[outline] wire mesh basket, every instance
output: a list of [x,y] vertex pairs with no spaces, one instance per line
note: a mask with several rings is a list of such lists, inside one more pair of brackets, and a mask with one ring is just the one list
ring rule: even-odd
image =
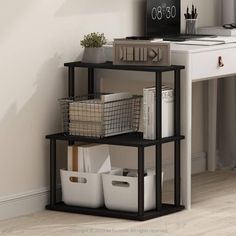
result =
[[125,133],[134,132],[138,131],[139,127],[140,116],[141,102],[142,96],[134,95],[129,98],[106,102],[104,102],[104,96],[109,94],[89,94],[85,95],[71,98],[67,98],[59,99],[60,104],[63,118],[63,126],[64,132],[71,135],[75,135],[93,137],[101,138]]

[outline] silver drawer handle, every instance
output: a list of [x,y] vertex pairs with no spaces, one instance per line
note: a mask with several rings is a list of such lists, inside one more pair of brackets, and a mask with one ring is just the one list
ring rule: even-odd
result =
[[218,59],[218,66],[220,67],[224,67],[224,65],[223,60],[221,56],[219,56]]

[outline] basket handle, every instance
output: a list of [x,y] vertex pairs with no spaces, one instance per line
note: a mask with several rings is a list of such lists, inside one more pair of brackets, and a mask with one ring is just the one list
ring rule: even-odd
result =
[[87,182],[87,179],[83,177],[77,177],[71,176],[70,178],[69,176],[69,181],[73,183],[84,184],[88,183]]
[[130,185],[128,182],[124,181],[112,181],[112,185],[115,187],[123,187],[127,188],[131,186]]

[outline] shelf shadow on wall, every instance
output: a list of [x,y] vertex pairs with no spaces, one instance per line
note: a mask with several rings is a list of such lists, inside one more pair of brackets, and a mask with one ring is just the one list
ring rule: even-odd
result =
[[[39,168],[46,171],[42,175],[43,181],[47,182],[49,178],[48,170],[49,164],[49,142],[45,139],[45,135],[49,133],[59,132],[62,130],[60,109],[58,104],[57,99],[66,94],[66,71],[62,65],[61,67],[61,58],[57,55],[44,62],[38,71],[36,78],[27,88],[29,96],[19,109],[17,96],[5,112],[3,117],[0,121],[0,138],[2,141],[1,155],[5,158],[14,160],[15,167],[9,166],[5,166],[1,174],[8,173],[13,169],[16,168],[21,171],[16,172],[11,181],[17,182],[22,181],[26,178],[25,182],[29,179],[33,179],[31,168],[35,169]],[[66,154],[65,150],[60,148],[59,153]],[[33,167],[33,160],[37,158],[34,162],[38,163]],[[24,176],[24,179],[17,175],[17,173]],[[31,94],[30,94],[31,90],[35,91]],[[65,159],[64,157],[63,167],[65,163]],[[9,147],[14,149],[10,151]],[[24,92],[23,90],[19,94]],[[29,173],[27,170],[29,167]],[[41,160],[38,159],[39,156]]]

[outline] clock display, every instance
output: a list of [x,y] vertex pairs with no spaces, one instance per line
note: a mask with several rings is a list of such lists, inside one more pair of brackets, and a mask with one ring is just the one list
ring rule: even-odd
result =
[[162,20],[164,16],[166,19],[175,18],[176,16],[176,11],[177,13],[176,6],[166,6],[166,4],[163,4],[163,6],[153,7],[151,12],[151,16],[153,20]]
[[172,34],[176,34],[180,32],[180,0],[147,0],[147,35],[149,36],[168,35]]

